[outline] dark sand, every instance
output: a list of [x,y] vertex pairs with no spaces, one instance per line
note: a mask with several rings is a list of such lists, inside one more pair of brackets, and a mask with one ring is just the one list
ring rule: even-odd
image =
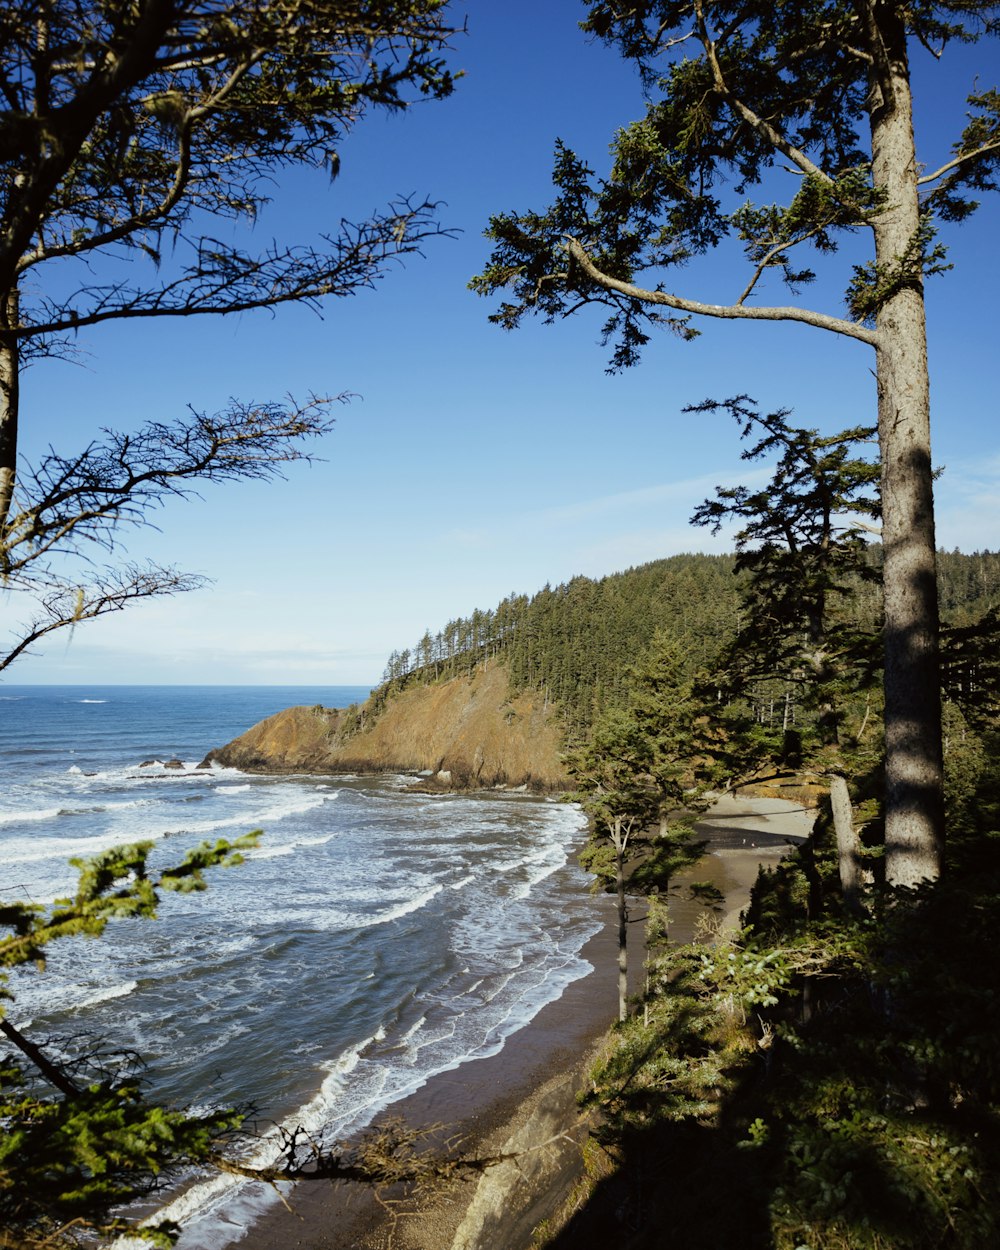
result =
[[[593,1049],[617,1015],[617,943],[613,899],[595,899],[607,921],[581,952],[595,970],[566,988],[561,998],[543,1008],[529,1024],[506,1039],[501,1052],[433,1077],[425,1086],[392,1106],[387,1114],[417,1128],[438,1125],[448,1126],[447,1136],[458,1138],[462,1153],[498,1150],[537,1091],[551,1079],[576,1066],[587,1052]],[[404,1215],[394,1224],[385,1206],[366,1187],[347,1183],[330,1183],[300,1184],[290,1198],[291,1211],[277,1204],[264,1214],[238,1243],[239,1250],[385,1250],[404,1244],[410,1217]],[[462,1215],[463,1199],[471,1198],[475,1181],[460,1183],[445,1195],[436,1219],[422,1219],[426,1236],[428,1223],[440,1240],[423,1242],[423,1250],[445,1250]],[[633,967],[642,970],[642,950],[634,951]]]
[[[506,1040],[500,1053],[433,1077],[426,1085],[390,1108],[388,1114],[418,1128],[444,1124],[465,1153],[497,1151],[524,1119],[548,1082],[575,1068],[595,1049],[617,1015],[617,941],[613,898],[594,899],[606,922],[582,952],[594,971],[569,986],[559,1000],[546,1006],[529,1024]],[[238,1241],[239,1250],[448,1250],[476,1183],[456,1182],[419,1215],[413,1202],[387,1206],[366,1187],[347,1183],[301,1183],[289,1198],[291,1209],[275,1204]],[[709,854],[690,874],[694,880],[714,880],[727,898],[718,922],[732,928],[746,904],[760,864],[776,862],[791,842],[805,836],[812,820],[793,804],[776,801],[730,799],[710,815],[702,834],[718,830],[719,849]],[[672,939],[687,942],[695,934],[703,908],[672,904]],[[645,957],[640,943],[630,943],[630,988],[637,988]],[[631,931],[637,938],[643,931],[637,924]]]

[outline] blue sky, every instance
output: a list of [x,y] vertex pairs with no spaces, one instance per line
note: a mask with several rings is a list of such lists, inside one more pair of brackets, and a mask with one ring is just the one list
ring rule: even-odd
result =
[[[171,504],[128,540],[128,552],[206,574],[214,583],[203,591],[141,605],[52,639],[7,672],[10,682],[345,684],[377,682],[389,652],[514,591],[530,593],[579,573],[598,576],[682,550],[725,551],[726,542],[687,525],[691,511],[717,484],[748,480],[735,430],[725,419],[682,415],[685,404],[746,392],[767,408],[792,407],[799,423],[828,430],[874,420],[873,358],[868,348],[803,326],[703,323],[697,341],[654,340],[640,368],[609,378],[596,309],[549,328],[536,322],[511,335],[487,324],[491,305],[465,289],[489,253],[482,232],[491,213],[547,205],[553,141],[559,136],[602,172],[613,129],[642,113],[641,93],[631,69],[577,31],[578,0],[482,0],[469,6],[468,35],[457,40],[453,62],[466,73],[452,99],[365,122],[342,146],[342,172],[335,182],[299,173],[285,179],[256,234],[308,241],[342,217],[360,217],[401,193],[440,199],[442,223],[461,232],[428,245],[425,258],[390,271],[377,290],[326,305],[322,317],[296,307],[226,319],[105,326],[86,333],[84,364],[44,363],[24,378],[25,448],[81,446],[101,426],[128,428],[147,419],[168,420],[188,404],[211,412],[232,396],[257,400],[349,391],[355,396],[318,452],[324,462],[292,467],[285,481],[209,487],[200,500]],[[997,201],[946,237],[955,271],[931,280],[928,293],[936,462],[947,469],[938,485],[939,542],[968,551],[1000,546],[1000,448],[996,420]],[[945,160],[977,71],[983,86],[994,85],[1000,64],[995,43],[921,60],[917,71],[918,142],[929,166]],[[687,270],[677,288],[706,299],[730,299],[743,285],[732,255],[720,255]],[[809,303],[839,312],[846,256],[824,270]],[[0,622],[17,620],[16,608],[0,603]]]

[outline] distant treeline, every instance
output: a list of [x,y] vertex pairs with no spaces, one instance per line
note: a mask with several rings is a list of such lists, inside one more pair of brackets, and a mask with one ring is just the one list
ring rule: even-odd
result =
[[533,596],[511,594],[492,610],[477,610],[468,618],[452,621],[434,635],[428,630],[412,649],[392,653],[375,696],[376,707],[395,691],[415,681],[425,682],[469,672],[478,664],[502,658],[514,689],[537,689],[547,701],[558,703],[569,730],[583,729],[603,706],[616,700],[624,689],[628,665],[645,649],[656,627],[667,626],[684,644],[691,673],[706,664],[738,622],[738,597],[733,556],[681,555],[653,562],[596,580],[580,576],[554,588],[548,585]]
[[[666,628],[683,647],[688,676],[710,671],[714,657],[740,627],[740,582],[732,555],[685,554],[659,560],[596,580],[580,576],[554,588],[548,585],[533,596],[511,594],[491,610],[476,610],[468,617],[450,621],[433,635],[429,629],[412,648],[390,654],[380,687],[373,692],[371,710],[377,715],[390,695],[414,683],[424,683],[472,672],[476,665],[502,659],[515,690],[533,689],[558,706],[571,737],[585,731],[597,713],[618,701],[626,688],[629,667],[645,650],[656,627]],[[968,626],[1000,604],[1000,553],[939,552],[939,594],[943,621],[954,626]],[[859,583],[850,601],[858,622],[876,629],[880,615],[878,586]],[[873,545],[869,554],[874,565],[880,560],[880,549]]]

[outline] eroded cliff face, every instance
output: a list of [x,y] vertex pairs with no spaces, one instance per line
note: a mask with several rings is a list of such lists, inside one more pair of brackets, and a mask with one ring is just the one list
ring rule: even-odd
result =
[[526,786],[538,790],[564,789],[569,783],[560,760],[561,730],[552,709],[541,708],[529,693],[511,698],[505,668],[495,664],[470,676],[410,689],[394,696],[375,723],[345,740],[340,713],[322,708],[294,707],[268,718],[230,743],[210,753],[206,760],[252,772],[430,772],[429,785],[452,789]]

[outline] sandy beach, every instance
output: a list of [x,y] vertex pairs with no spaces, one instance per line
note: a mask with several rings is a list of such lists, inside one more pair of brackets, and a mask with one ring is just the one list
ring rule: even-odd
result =
[[[597,897],[593,905],[601,910],[606,924],[582,952],[594,971],[570,985],[559,999],[545,1007],[528,1025],[507,1039],[500,1053],[433,1077],[426,1086],[391,1107],[390,1114],[416,1127],[446,1125],[465,1153],[491,1154],[500,1150],[547,1100],[559,1099],[563,1118],[574,1119],[573,1095],[617,1011],[615,915],[611,897]],[[301,1184],[289,1198],[289,1207],[274,1205],[238,1241],[239,1250],[451,1250],[478,1182],[471,1180],[454,1183],[425,1204],[385,1202],[364,1186],[342,1183]],[[692,880],[712,880],[725,895],[722,923],[733,926],[747,902],[759,865],[773,863],[808,832],[813,815],[790,801],[727,796],[702,822],[701,832],[712,839],[713,849],[690,874]],[[671,905],[673,938],[690,941],[703,909],[678,899]],[[640,941],[632,942],[630,978],[637,985],[645,956]],[[579,1144],[567,1144],[578,1157]],[[578,1139],[586,1135],[581,1124]],[[459,1246],[475,1244],[462,1239]]]
[[[559,999],[545,1007],[528,1025],[507,1039],[500,1053],[433,1077],[424,1087],[392,1106],[389,1113],[415,1127],[448,1125],[446,1135],[457,1137],[464,1153],[498,1151],[529,1113],[532,1103],[549,1083],[580,1067],[582,1057],[592,1052],[617,1015],[616,946],[613,900],[603,897],[594,900],[607,919],[604,928],[589,941],[582,953],[595,970],[569,986]],[[350,1183],[301,1184],[290,1198],[290,1208],[274,1205],[237,1244],[241,1250],[387,1250],[416,1244],[427,1250],[448,1248],[477,1181],[460,1182],[435,1200],[432,1209],[421,1214],[398,1214],[396,1220],[368,1188]],[[632,966],[641,972],[642,952],[637,949]],[[412,1203],[401,1210],[414,1211]]]

